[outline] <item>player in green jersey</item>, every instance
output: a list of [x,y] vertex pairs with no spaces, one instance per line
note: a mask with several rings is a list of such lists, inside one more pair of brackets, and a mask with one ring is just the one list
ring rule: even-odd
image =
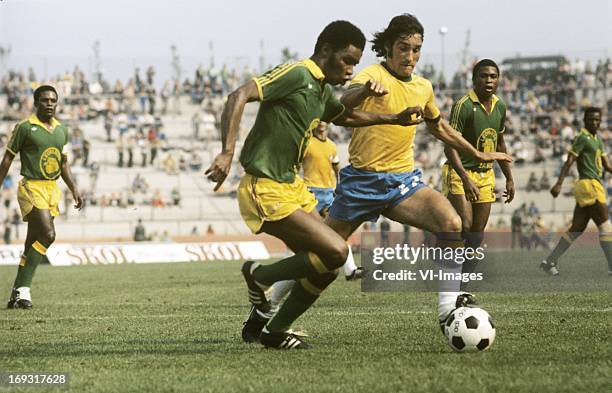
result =
[[[496,199],[494,191],[495,179],[492,162],[481,162],[446,145],[444,150],[449,161],[442,167],[443,193],[449,200],[461,218],[462,222],[462,232],[466,247],[478,248],[482,243],[492,204]],[[450,125],[455,129],[479,151],[488,152],[498,151],[507,153],[503,135],[505,129],[506,107],[504,102],[495,95],[499,80],[499,68],[493,60],[483,59],[474,66],[472,76],[474,89],[455,102],[451,111]],[[509,162],[498,161],[506,179],[505,202],[510,203],[514,197],[515,189]],[[472,272],[475,266],[472,260],[463,265],[463,272]]]
[[351,127],[384,123],[389,124],[412,125],[422,122],[422,108],[416,107],[408,108],[396,114],[377,114],[346,108],[332,94],[332,85],[342,85],[350,80],[354,68],[360,61],[365,44],[365,37],[359,29],[347,21],[335,21],[328,25],[319,36],[312,57],[303,61],[281,65],[250,81],[229,95],[221,120],[223,149],[206,172],[209,179],[217,183],[217,190],[230,172],[240,119],[246,102],[261,101],[255,123],[244,143],[239,159],[246,172],[238,188],[238,198],[241,214],[252,231],[256,233],[265,232],[283,240],[296,255],[265,266],[249,261],[243,265],[242,272],[246,280],[255,317],[265,317],[271,308],[265,292],[277,281],[290,280],[297,281],[283,305],[269,321],[262,320],[260,341],[264,346],[282,349],[308,348],[307,344],[290,330],[291,324],[313,304],[322,292],[337,276],[337,271],[347,260],[348,247],[344,239],[325,224],[316,209],[317,201],[296,173],[313,132],[319,122],[323,121]]
[[600,108],[590,107],[585,109],[584,116],[584,122],[585,126],[574,140],[566,161],[562,168],[557,182],[550,191],[555,199],[559,194],[564,180],[574,162],[577,162],[579,179],[575,185],[574,191],[576,202],[571,225],[567,232],[563,234],[556,247],[540,265],[543,270],[549,274],[555,276],[559,275],[558,264],[558,259],[585,230],[591,218],[598,227],[600,244],[606,257],[608,265],[608,274],[612,276],[612,226],[608,217],[605,191],[602,182],[604,169],[612,173],[612,165],[608,159],[603,142],[597,133],[602,120],[602,113]]
[[67,128],[55,118],[58,96],[56,89],[49,85],[43,85],[34,90],[34,102],[36,113],[17,125],[12,134],[6,151],[0,166],[0,185],[3,181],[16,155],[20,154],[22,179],[19,183],[18,200],[24,221],[28,222],[27,233],[24,250],[7,308],[31,309],[32,305],[30,289],[35,270],[38,265],[55,239],[54,217],[59,215],[58,205],[62,194],[56,183],[57,178],[61,177],[72,193],[76,208],[81,209],[83,201],[73,179],[68,162],[65,147],[69,139]]

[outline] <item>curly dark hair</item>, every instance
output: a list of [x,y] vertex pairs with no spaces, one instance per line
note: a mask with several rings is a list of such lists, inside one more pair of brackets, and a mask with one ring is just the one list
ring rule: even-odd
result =
[[340,20],[332,22],[325,27],[318,37],[315,47],[314,52],[317,53],[321,50],[322,46],[326,43],[330,45],[334,51],[346,48],[350,45],[353,45],[363,51],[365,46],[366,38],[360,29],[348,21]]
[[602,109],[598,107],[594,107],[593,106],[585,108],[584,113],[583,120],[586,121],[587,115],[590,113],[599,113],[601,116],[602,112]]
[[392,46],[396,39],[401,36],[419,34],[424,40],[424,29],[422,25],[414,15],[410,14],[403,14],[394,17],[390,22],[387,28],[380,32],[374,33],[374,38],[372,41],[372,50],[376,53],[377,57],[386,57],[387,53],[386,46]]
[[475,64],[473,68],[472,76],[472,80],[474,80],[478,74],[479,70],[484,67],[488,66],[492,66],[493,67],[497,70],[497,74],[500,75],[500,71],[498,66],[495,61],[494,61],[490,59],[482,59]]
[[41,85],[35,90],[33,94],[34,98],[34,102],[36,103],[41,94],[45,91],[50,91],[54,92],[56,97],[58,97],[58,95],[57,91],[53,86],[49,85]]

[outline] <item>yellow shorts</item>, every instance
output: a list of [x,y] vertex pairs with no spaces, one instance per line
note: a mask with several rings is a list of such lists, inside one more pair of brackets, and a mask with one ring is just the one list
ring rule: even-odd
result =
[[261,227],[265,221],[277,221],[287,217],[297,210],[301,209],[309,213],[316,207],[317,201],[314,196],[307,188],[303,180],[297,174],[293,183],[280,183],[270,179],[264,178],[258,178],[248,174],[242,177],[239,185],[237,195],[239,204],[240,212],[247,225],[253,233],[259,233]]
[[28,221],[27,215],[31,212],[34,207],[43,210],[49,210],[52,216],[59,216],[59,211],[58,204],[62,197],[62,193],[55,180],[36,180],[24,178],[19,182],[17,196],[18,201],[22,215],[24,221]]
[[601,182],[597,180],[593,179],[582,179],[575,182],[574,193],[577,204],[581,207],[589,206],[599,202],[606,205],[606,194],[603,186]]
[[[480,193],[479,199],[471,203],[490,203],[496,200],[494,189],[495,187],[495,178],[494,171],[491,169],[485,172],[481,172],[466,170],[469,177],[479,189]],[[442,168],[442,193],[446,198],[449,194],[456,195],[465,195],[463,184],[461,179],[454,169],[451,168],[449,164],[444,164]]]

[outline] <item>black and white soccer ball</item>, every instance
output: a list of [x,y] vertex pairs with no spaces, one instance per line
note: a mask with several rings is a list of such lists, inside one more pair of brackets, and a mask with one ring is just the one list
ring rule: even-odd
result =
[[473,352],[484,351],[491,347],[496,337],[496,329],[489,314],[481,308],[461,307],[453,311],[447,320],[444,327],[445,333],[449,346],[454,350],[458,352]]

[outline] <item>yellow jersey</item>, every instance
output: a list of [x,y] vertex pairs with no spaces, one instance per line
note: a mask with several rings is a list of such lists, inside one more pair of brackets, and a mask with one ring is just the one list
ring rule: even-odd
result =
[[324,142],[313,136],[310,141],[305,153],[302,164],[303,166],[303,177],[307,187],[326,188],[336,188],[336,176],[332,166],[339,163],[339,159],[337,153],[337,147],[328,137]]
[[[354,128],[349,147],[349,161],[354,168],[378,172],[394,173],[414,171],[414,154],[413,150],[416,126],[382,125]],[[380,83],[390,92],[382,97],[370,97],[364,100],[357,109],[375,113],[394,114],[400,112],[408,107],[421,106],[424,110],[425,118],[434,120],[440,116],[440,112],[435,103],[435,99],[431,82],[426,79],[413,74],[409,80],[402,80],[391,74],[382,63],[370,66],[359,72],[351,82],[351,86],[364,85],[368,80],[372,79]]]

